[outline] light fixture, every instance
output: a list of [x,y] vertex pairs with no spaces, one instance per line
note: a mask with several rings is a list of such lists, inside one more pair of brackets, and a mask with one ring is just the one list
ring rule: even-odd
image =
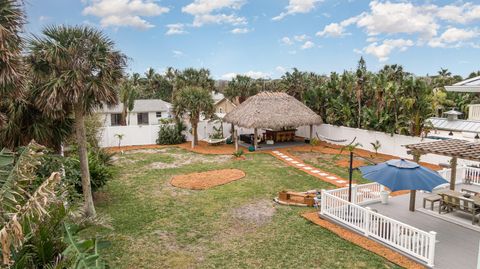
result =
[[451,136],[453,136],[453,132],[451,130],[448,135]]
[[475,139],[477,140],[480,139],[480,137],[478,133],[477,133],[474,138]]

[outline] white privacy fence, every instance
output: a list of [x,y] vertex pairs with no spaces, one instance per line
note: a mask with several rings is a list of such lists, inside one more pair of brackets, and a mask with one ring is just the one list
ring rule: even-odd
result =
[[[404,145],[428,142],[439,141],[432,139],[423,139],[420,137],[408,136],[395,134],[393,135],[386,133],[342,126],[335,126],[327,124],[323,124],[318,126],[313,126],[313,135],[317,134],[327,138],[331,138],[337,140],[344,139],[347,141],[342,143],[338,142],[331,142],[340,145],[345,145],[351,142],[356,137],[355,141],[361,144],[360,148],[373,152],[374,148],[371,144],[378,140],[380,142],[381,146],[377,152],[409,159],[413,158],[413,156],[408,154]],[[433,154],[421,155],[421,161],[434,164],[447,163],[449,162],[451,158]],[[309,126],[302,126],[304,127],[299,127],[296,134],[303,137],[309,137]],[[471,164],[474,162],[458,159],[458,165]]]
[[423,231],[414,227],[387,217],[381,214],[347,201],[341,198],[345,192],[342,187],[342,190],[322,191],[321,202],[321,209],[320,214],[337,221],[361,233],[367,237],[370,237],[406,253],[411,256],[423,261],[433,268],[434,262],[436,233]]

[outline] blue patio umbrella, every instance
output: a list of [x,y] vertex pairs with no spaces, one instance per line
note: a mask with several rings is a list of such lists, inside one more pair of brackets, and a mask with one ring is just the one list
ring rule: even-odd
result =
[[395,159],[375,165],[359,167],[363,177],[387,187],[392,191],[406,190],[410,190],[412,196],[410,200],[410,210],[414,211],[415,190],[422,190],[431,192],[434,188],[448,182],[436,172],[413,162],[402,159]]

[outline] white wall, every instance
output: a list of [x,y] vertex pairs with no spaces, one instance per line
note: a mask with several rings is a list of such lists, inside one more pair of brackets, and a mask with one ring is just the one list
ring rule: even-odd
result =
[[[335,126],[327,124],[323,124],[319,126],[314,126],[314,133],[312,134],[318,133],[318,135],[337,140],[346,139],[347,141],[343,143],[335,143],[341,145],[345,145],[351,142],[356,137],[356,142],[362,144],[361,148],[371,151],[375,151],[370,143],[375,142],[376,140],[380,141],[381,147],[378,152],[380,153],[397,156],[403,158],[413,159],[412,155],[407,154],[407,150],[404,145],[426,142],[439,141],[432,139],[423,139],[419,137],[406,136],[402,135],[392,135],[385,133],[341,126]],[[421,161],[436,164],[449,162],[451,158],[432,154],[422,155]],[[298,128],[297,136],[309,137],[309,126]],[[459,164],[468,164],[472,163],[471,161],[459,160]]]
[[118,137],[114,136],[117,134],[123,134],[123,137],[121,141],[121,146],[138,145],[145,145],[156,144],[156,140],[158,136],[159,126],[161,125],[132,125],[128,126],[111,126],[103,127],[100,133],[100,147],[111,147],[118,146]]
[[[161,118],[157,118],[156,116],[156,112],[148,112],[149,116],[148,117],[150,126],[151,125],[157,125],[159,124],[159,120],[162,119],[167,119],[171,117],[170,112],[166,111],[162,111],[161,110],[162,114]],[[103,126],[111,126],[111,113],[99,113]],[[131,112],[127,114],[127,124],[132,125],[138,125],[137,117],[137,113],[135,112]]]

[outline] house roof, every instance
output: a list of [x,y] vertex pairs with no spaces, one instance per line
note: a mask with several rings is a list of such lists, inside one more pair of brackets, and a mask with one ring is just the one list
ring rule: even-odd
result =
[[449,120],[445,118],[441,118],[433,117],[426,120],[430,121],[435,129],[442,130],[461,132],[465,132],[478,133],[480,134],[480,121],[468,120]]
[[422,154],[430,154],[428,153],[451,157],[455,157],[468,160],[476,161],[480,161],[480,143],[476,142],[472,142],[464,140],[454,139],[450,139],[446,140],[440,140],[432,142],[421,143],[415,144],[405,145],[406,148],[411,150],[416,151]]
[[[134,101],[134,107],[132,111],[130,111],[136,113],[147,112],[155,112],[170,111],[172,106],[171,104],[160,99],[140,99]],[[120,103],[118,105],[110,107],[106,106],[103,106],[103,109],[100,110],[101,113],[121,113],[123,109],[123,105],[124,104]]]
[[480,76],[476,76],[478,77],[471,78],[457,83],[451,86],[445,86],[445,87],[447,91],[458,92],[480,92]]
[[250,128],[258,128],[279,129],[285,127],[296,127],[310,125],[317,125],[322,123],[321,117],[295,98],[283,92],[261,92],[256,95],[249,98],[230,112],[224,117],[224,121],[241,127]]

